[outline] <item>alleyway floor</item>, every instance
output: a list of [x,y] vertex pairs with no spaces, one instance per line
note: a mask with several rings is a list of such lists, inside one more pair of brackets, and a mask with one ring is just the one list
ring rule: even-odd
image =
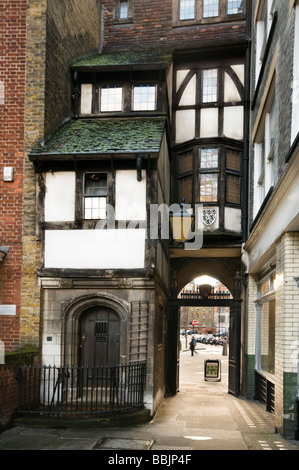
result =
[[[275,430],[273,415],[267,412],[261,404],[228,394],[228,355],[222,355],[222,346],[207,346],[198,342],[194,357],[192,357],[183,340],[180,361],[180,389],[176,396],[165,397],[153,421],[128,427],[101,428],[95,427],[80,429],[62,429],[16,426],[0,434],[0,450],[106,450],[113,455],[120,451],[129,451],[131,455],[140,450],[163,451],[187,454],[194,451],[210,451],[221,450],[226,451],[259,450],[286,451],[299,450],[299,441],[283,439]],[[205,359],[219,359],[221,363],[221,380],[217,382],[204,381],[204,363]]]

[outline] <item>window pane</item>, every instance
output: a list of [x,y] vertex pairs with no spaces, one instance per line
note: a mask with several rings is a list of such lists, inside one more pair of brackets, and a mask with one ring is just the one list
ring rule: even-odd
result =
[[120,87],[114,87],[110,88],[102,88],[101,91],[101,107],[100,105],[101,112],[105,112],[122,111],[122,88]]
[[128,0],[120,0],[119,9],[119,19],[127,19],[129,16],[129,4]]
[[178,200],[179,204],[184,198],[186,204],[191,204],[192,202],[192,176],[187,176],[189,177],[180,178],[178,181]]
[[203,73],[203,97],[202,99],[204,103],[217,101],[218,93],[218,70],[216,69],[213,69],[209,70],[204,70]]
[[193,169],[193,154],[192,152],[188,152],[179,156],[179,169],[178,167],[179,174],[194,170]]
[[243,5],[244,1],[242,0],[228,0],[227,7],[227,13],[228,15],[233,14],[243,13]]
[[262,304],[261,313],[261,326],[260,324],[261,332],[261,344],[260,348],[261,352],[261,369],[274,374],[275,350],[275,300]]
[[106,197],[86,197],[85,200],[84,215],[85,219],[95,219],[97,220],[102,219],[106,219],[106,203],[107,205]]
[[200,149],[200,168],[218,168],[218,150],[217,148],[215,149]]
[[92,174],[85,174],[85,188],[84,195],[87,196],[106,196],[107,194],[107,175],[103,173],[94,173]]
[[137,111],[142,110],[155,110],[156,108],[156,87],[154,86],[135,86],[133,90],[133,110]]
[[200,177],[200,202],[216,202],[218,198],[218,175],[216,174],[201,174]]
[[226,152],[226,168],[231,170],[240,171],[240,152],[232,150],[233,149],[227,149]]
[[219,15],[219,0],[203,0],[203,17],[205,18],[210,17],[214,17]]
[[234,204],[240,204],[240,178],[239,176],[231,175],[227,175],[226,178],[226,202]]
[[180,20],[189,19],[194,19],[195,17],[195,0],[180,0],[180,9],[179,18]]

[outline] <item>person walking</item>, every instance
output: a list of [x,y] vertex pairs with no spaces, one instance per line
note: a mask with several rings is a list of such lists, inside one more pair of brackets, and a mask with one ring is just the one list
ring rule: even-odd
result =
[[194,354],[195,347],[196,345],[196,341],[193,335],[192,338],[189,344],[190,344],[191,356],[195,355]]

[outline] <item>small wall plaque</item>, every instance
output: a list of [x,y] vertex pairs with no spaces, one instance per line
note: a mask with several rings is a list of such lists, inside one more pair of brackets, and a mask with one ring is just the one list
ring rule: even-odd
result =
[[3,181],[8,182],[13,182],[14,180],[14,168],[12,167],[4,167],[3,170]]
[[0,305],[0,315],[5,315],[12,316],[16,315],[16,305]]

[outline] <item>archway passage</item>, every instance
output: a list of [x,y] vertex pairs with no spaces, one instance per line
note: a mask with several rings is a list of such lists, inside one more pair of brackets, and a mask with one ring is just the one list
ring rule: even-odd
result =
[[93,307],[84,312],[81,319],[81,365],[86,366],[96,366],[100,365],[109,366],[114,366],[119,364],[120,358],[120,319],[118,314],[110,308],[98,306],[99,307]]
[[[169,313],[169,335],[177,338],[169,345],[168,358],[168,389],[170,393],[176,393],[179,386],[179,314],[180,306],[199,306],[206,307],[221,306],[229,307],[230,311],[229,336],[230,345],[229,350],[229,369],[228,392],[237,396],[240,394],[241,372],[240,368],[241,360],[241,292],[240,259],[234,258],[203,258],[199,259],[183,259],[173,260],[172,292]],[[202,275],[208,275],[217,279],[226,286],[232,295],[231,298],[221,299],[213,299],[206,297],[191,298],[187,300],[178,298],[178,295],[186,284]],[[178,354],[174,362],[175,349],[175,347]]]

